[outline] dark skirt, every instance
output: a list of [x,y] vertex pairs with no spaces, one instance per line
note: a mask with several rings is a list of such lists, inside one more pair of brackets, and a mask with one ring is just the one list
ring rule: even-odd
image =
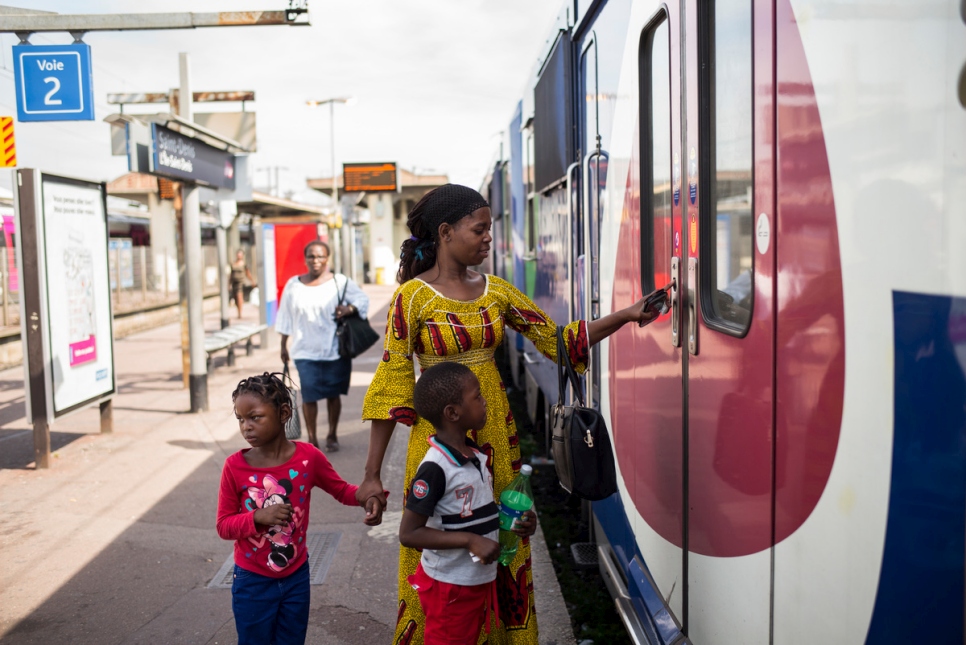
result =
[[294,361],[299,375],[302,399],[306,404],[324,399],[334,398],[348,393],[352,369],[351,364],[351,359],[345,358],[329,361],[320,361],[304,359],[298,359]]

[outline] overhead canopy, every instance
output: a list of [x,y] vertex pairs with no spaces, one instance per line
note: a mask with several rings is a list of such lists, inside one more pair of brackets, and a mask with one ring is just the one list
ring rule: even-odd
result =
[[283,198],[277,197],[256,191],[252,191],[252,201],[238,202],[238,213],[245,213],[267,219],[277,219],[282,218],[295,222],[318,222],[323,220],[323,209],[318,206],[306,204]]

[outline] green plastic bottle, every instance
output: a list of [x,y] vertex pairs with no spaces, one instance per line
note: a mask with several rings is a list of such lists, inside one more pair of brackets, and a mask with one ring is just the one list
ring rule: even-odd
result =
[[500,525],[499,536],[501,551],[498,562],[505,566],[511,562],[517,551],[519,545],[520,537],[511,530],[515,522],[526,511],[531,509],[533,505],[533,495],[530,480],[533,468],[529,465],[523,465],[519,473],[511,483],[501,492],[499,508],[499,521]]

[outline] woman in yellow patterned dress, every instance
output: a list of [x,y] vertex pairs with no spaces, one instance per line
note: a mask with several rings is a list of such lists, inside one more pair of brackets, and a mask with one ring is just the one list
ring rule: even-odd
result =
[[[429,422],[417,417],[413,408],[414,357],[422,371],[441,361],[458,361],[470,367],[478,378],[489,409],[486,427],[471,437],[491,458],[496,500],[521,467],[521,456],[516,428],[494,357],[507,325],[530,339],[547,358],[556,359],[556,324],[509,282],[469,269],[482,263],[489,253],[491,216],[487,201],[471,188],[449,184],[431,191],[412,210],[407,221],[413,236],[403,244],[397,289],[391,302],[383,357],[365,397],[362,417],[372,421],[366,472],[360,493],[382,498],[381,467],[396,422],[413,426],[409,439],[405,478],[406,491],[429,446],[427,440],[434,430]],[[480,634],[481,644],[538,644],[529,545],[527,538],[508,567],[499,566],[497,575],[499,628]],[[563,335],[573,364],[583,371],[590,346],[630,322],[649,323],[655,314],[642,313],[643,299],[631,307],[590,322],[579,321],[568,324]],[[417,550],[400,547],[398,620],[393,645],[423,644],[423,617],[416,591],[407,583],[421,557]]]

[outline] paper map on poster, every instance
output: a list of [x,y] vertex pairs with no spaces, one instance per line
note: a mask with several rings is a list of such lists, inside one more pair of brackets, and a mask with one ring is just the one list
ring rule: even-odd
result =
[[71,367],[95,360],[97,356],[96,343],[96,310],[93,283],[93,260],[90,250],[83,245],[83,232],[72,229],[68,235],[68,244],[64,251],[63,261],[66,274],[66,286],[68,302],[69,328],[68,336],[69,348],[69,361]]

